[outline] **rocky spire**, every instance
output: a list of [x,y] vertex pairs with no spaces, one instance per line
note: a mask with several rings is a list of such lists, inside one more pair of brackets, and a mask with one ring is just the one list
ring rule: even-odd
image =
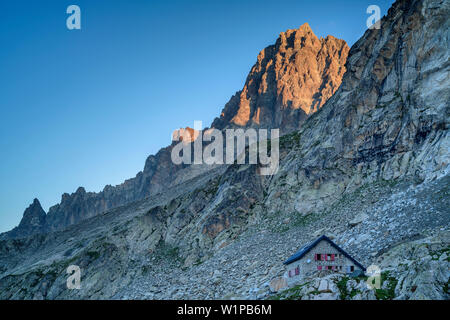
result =
[[24,212],[24,213],[23,217],[19,225],[19,228],[33,229],[37,229],[42,227],[45,223],[46,214],[41,205],[38,199],[35,198],[33,202]]
[[243,89],[234,96],[225,106],[220,117],[215,119],[212,126],[219,129],[230,127],[249,127],[280,128],[283,134],[298,128],[307,116],[316,111],[330,98],[339,87],[346,69],[345,65],[349,49],[345,41],[329,36],[319,39],[314,33],[306,22],[300,28],[288,30],[281,33],[275,44],[266,48],[259,53],[257,61],[250,71]]
[[24,212],[23,216],[18,226],[12,230],[1,235],[4,236],[0,238],[17,238],[30,236],[30,235],[44,231],[46,222],[46,213],[43,209],[38,199],[34,199],[34,201],[28,207]]

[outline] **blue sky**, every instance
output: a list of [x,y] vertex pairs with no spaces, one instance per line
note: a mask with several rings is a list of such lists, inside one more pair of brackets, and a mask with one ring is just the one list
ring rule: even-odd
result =
[[[242,88],[246,77],[260,50],[274,42],[280,32],[294,28],[308,22],[317,36],[332,35],[345,40],[351,45],[365,32],[367,19],[366,8],[372,4],[379,5],[383,16],[393,1],[355,0],[342,1],[260,0],[193,1],[83,0],[42,0],[38,1],[10,0],[0,2],[0,157],[0,232],[7,231],[18,224],[25,209],[36,196],[46,210],[60,201],[63,192],[72,193],[81,185],[88,191],[101,191],[106,184],[118,184],[142,170],[147,156],[170,143],[170,134],[177,127],[193,126],[193,120],[202,120],[207,127],[233,94]],[[66,7],[76,3],[81,9],[81,30],[67,30],[66,25]]]

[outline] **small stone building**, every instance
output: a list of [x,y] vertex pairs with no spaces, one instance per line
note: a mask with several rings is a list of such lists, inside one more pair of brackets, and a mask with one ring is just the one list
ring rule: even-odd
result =
[[290,283],[294,282],[305,276],[309,276],[316,272],[333,272],[350,274],[356,271],[365,271],[364,267],[330,239],[324,235],[300,248],[298,251],[283,263],[287,266],[287,270],[284,276],[288,281]]

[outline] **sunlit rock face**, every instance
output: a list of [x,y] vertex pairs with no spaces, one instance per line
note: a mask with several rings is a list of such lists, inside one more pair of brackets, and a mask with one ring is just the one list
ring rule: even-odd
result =
[[281,33],[275,44],[266,48],[259,53],[257,61],[250,71],[243,89],[230,99],[223,110],[220,118],[215,119],[212,126],[221,129],[228,127],[246,127],[279,128],[283,134],[299,128],[302,122],[311,114],[317,111],[335,92],[339,87],[346,69],[345,64],[348,56],[349,48],[345,41],[329,36],[320,39],[314,34],[309,25],[306,23],[298,29],[289,30]]
[[15,228],[9,232],[10,237],[14,238],[33,235],[33,234],[42,232],[45,230],[46,220],[46,214],[41,205],[38,199],[34,199],[34,200],[24,212],[23,217],[19,225]]

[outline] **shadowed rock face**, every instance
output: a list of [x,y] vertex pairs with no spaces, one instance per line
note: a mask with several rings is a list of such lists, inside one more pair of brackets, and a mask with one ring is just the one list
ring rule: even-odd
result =
[[23,230],[27,234],[31,234],[39,231],[43,228],[45,224],[46,214],[41,205],[38,199],[34,199],[33,203],[25,210],[23,219],[19,225],[19,229]]
[[24,214],[19,226],[10,231],[11,237],[15,237],[28,236],[36,233],[43,232],[45,227],[46,221],[46,214],[41,205],[38,199],[34,199],[33,203],[24,211]]
[[[299,128],[308,115],[316,111],[329,99],[339,86],[345,70],[345,64],[349,49],[345,41],[329,36],[325,39],[318,39],[307,23],[297,29],[281,33],[275,45],[270,46],[261,51],[249,75],[242,91],[231,98],[225,107],[220,118],[216,118],[212,125],[213,128],[222,129],[233,127],[247,127],[280,128],[283,134]],[[173,144],[146,158],[145,169],[134,177],[117,186],[107,186],[100,193],[86,192],[81,186],[74,194],[63,193],[60,203],[50,208],[44,226],[39,231],[51,231],[58,230],[113,208],[136,201],[163,191],[168,187],[186,180],[209,169],[203,166],[202,170],[174,164],[170,161]],[[174,131],[175,139],[185,132],[191,133],[191,141],[196,137],[193,129],[187,128]],[[0,238],[26,236],[28,228],[20,232],[2,234]]]
[[329,36],[319,39],[312,31],[306,22],[299,29],[289,30],[281,33],[275,44],[268,47],[261,51],[247,78],[244,89],[233,96],[224,108],[220,117],[215,119],[211,126],[220,129],[231,127],[248,127],[279,128],[283,134],[299,128],[302,122],[312,113],[318,110],[334,93],[339,87],[346,69],[345,65],[349,49],[345,41]]

